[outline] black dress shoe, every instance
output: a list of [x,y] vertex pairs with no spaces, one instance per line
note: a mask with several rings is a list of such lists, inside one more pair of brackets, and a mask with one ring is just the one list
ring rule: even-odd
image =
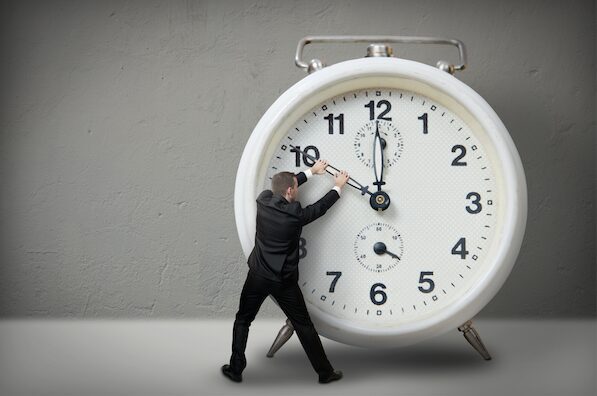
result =
[[343,375],[342,371],[338,370],[334,370],[330,375],[322,377],[321,375],[319,378],[319,383],[327,383],[341,379]]
[[237,374],[231,371],[230,365],[228,364],[224,364],[221,369],[223,374],[231,380],[235,382],[241,382],[242,380],[242,374]]

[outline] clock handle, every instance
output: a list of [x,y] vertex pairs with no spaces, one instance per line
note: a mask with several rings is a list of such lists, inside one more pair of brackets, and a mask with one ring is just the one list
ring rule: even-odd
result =
[[367,56],[392,56],[392,48],[381,43],[431,44],[439,44],[452,45],[457,47],[459,54],[459,64],[455,65],[441,60],[437,62],[437,67],[444,71],[453,74],[455,70],[461,71],[465,69],[467,63],[466,50],[462,41],[455,39],[436,37],[404,36],[366,36],[308,36],[301,39],[298,44],[295,56],[295,62],[296,66],[310,73],[324,67],[324,65],[319,59],[313,59],[308,63],[303,60],[303,50],[306,45],[312,43],[370,43]]
[[458,330],[462,332],[467,341],[480,353],[485,360],[491,360],[491,356],[484,345],[477,331],[472,325],[472,320],[469,320],[462,325],[458,327]]

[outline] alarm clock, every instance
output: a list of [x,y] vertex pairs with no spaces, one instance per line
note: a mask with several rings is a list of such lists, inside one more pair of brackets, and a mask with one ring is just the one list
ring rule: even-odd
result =
[[[390,347],[412,344],[457,328],[470,334],[472,318],[495,296],[513,268],[524,236],[527,212],[527,194],[525,176],[519,154],[504,124],[486,101],[472,89],[451,74],[466,67],[464,45],[456,39],[362,36],[304,37],[297,48],[296,63],[311,73],[284,92],[262,116],[245,146],[237,171],[234,199],[236,225],[243,252],[248,257],[254,245],[257,195],[264,189],[270,189],[272,176],[281,171],[301,172],[314,164],[316,159],[326,159],[334,170],[346,169],[351,177],[340,198],[325,216],[304,227],[300,242],[299,284],[314,325],[322,336],[347,344],[366,347]],[[458,46],[462,63],[456,66],[440,61],[437,67],[392,56],[388,42],[445,43]],[[373,42],[364,58],[348,60],[325,67],[321,61],[302,62],[303,46],[313,42],[343,42]],[[321,198],[333,185],[332,176],[313,176],[299,190],[298,200],[305,206]],[[485,349],[474,329],[467,339],[477,339],[477,348]]]

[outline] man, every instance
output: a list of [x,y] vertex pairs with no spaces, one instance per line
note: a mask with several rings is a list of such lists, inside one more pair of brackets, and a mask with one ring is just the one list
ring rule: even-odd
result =
[[230,379],[237,382],[242,382],[242,372],[246,366],[245,350],[250,326],[265,298],[271,294],[291,322],[304,349],[314,369],[319,376],[319,383],[328,383],[342,378],[342,371],[334,370],[327,358],[318,334],[311,321],[298,282],[299,240],[303,226],[324,215],[329,208],[340,198],[340,191],[349,178],[347,171],[338,172],[334,178],[334,187],[316,202],[303,208],[298,200],[298,186],[305,182],[313,175],[322,175],[329,164],[324,160],[318,160],[311,168],[297,174],[286,172],[277,173],[272,179],[272,190],[264,190],[257,198],[257,209],[255,246],[248,259],[249,271],[241,293],[240,302],[233,329],[232,353],[229,364],[222,366],[222,372]]

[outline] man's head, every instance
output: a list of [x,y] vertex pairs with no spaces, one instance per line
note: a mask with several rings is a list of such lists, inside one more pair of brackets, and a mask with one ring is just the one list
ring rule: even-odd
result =
[[272,177],[272,191],[274,194],[278,194],[284,197],[290,202],[295,201],[298,195],[298,182],[296,178],[293,173],[289,172],[279,172]]

